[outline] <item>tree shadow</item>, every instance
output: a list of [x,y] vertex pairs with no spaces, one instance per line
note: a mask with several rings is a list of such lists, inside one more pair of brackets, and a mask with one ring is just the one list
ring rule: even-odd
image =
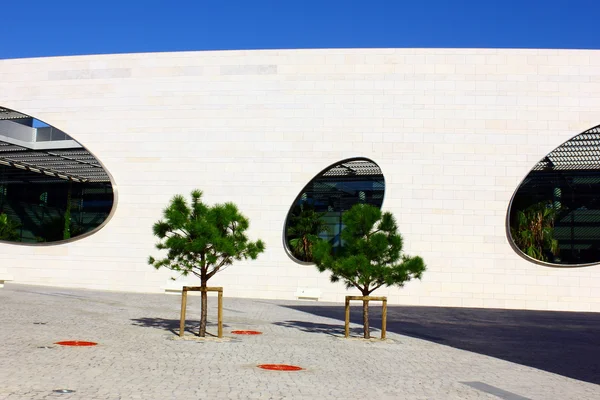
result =
[[[345,333],[343,324],[326,324],[303,321],[289,320],[291,321],[276,322],[272,324],[284,327],[297,329],[303,332],[312,333],[325,334],[337,337],[344,337]],[[363,331],[362,327],[350,327],[349,332],[351,336],[356,336],[363,337]],[[377,329],[370,329],[372,335]]]
[[[137,319],[131,319],[132,325],[166,330],[178,336],[179,334],[180,319],[148,318],[139,318]],[[187,319],[185,325],[184,331],[198,336],[200,321],[192,319]],[[207,335],[212,336],[217,336],[208,332],[209,327],[217,330],[218,324],[213,322],[207,321]],[[223,329],[229,326],[223,323]]]
[[[600,313],[512,310],[408,306],[388,306],[387,331],[392,332],[490,356],[588,382],[600,384]],[[341,320],[340,326],[343,332],[344,306],[310,305],[287,305],[286,307],[315,315]],[[370,311],[370,325],[379,328],[381,323],[381,311],[375,305]],[[351,309],[351,322],[362,324],[362,308],[354,305]]]

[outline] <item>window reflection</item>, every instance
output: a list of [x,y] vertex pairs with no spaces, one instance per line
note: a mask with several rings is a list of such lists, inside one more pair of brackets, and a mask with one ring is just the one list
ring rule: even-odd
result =
[[309,182],[298,197],[289,214],[286,224],[286,239],[288,247],[294,257],[301,261],[312,262],[312,256],[311,247],[315,237],[329,241],[332,245],[335,251],[342,246],[340,234],[344,227],[342,220],[343,213],[358,203],[366,203],[380,208],[383,202],[385,186],[384,177],[378,165],[368,159],[355,159],[332,166]]
[[524,180],[517,190],[511,203],[509,219],[511,239],[520,251],[537,260],[559,265],[587,264],[600,262],[600,129],[594,128],[565,142],[537,164]]
[[106,220],[113,206],[113,191],[109,176],[96,159],[82,146],[65,133],[24,114],[0,107],[0,240],[29,243],[52,242],[66,240],[94,230]]

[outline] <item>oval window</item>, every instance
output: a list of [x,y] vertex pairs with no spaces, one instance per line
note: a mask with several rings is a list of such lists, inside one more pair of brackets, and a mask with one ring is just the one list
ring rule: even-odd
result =
[[102,226],[112,210],[114,201],[113,189],[109,175],[91,153],[67,134],[30,116],[10,109],[0,108],[0,241],[32,244],[64,241],[88,234]]
[[518,253],[533,261],[560,266],[593,264],[600,262],[600,127],[595,127],[570,139],[554,150],[535,165],[516,190],[509,206],[507,219],[509,240]]
[[381,208],[383,202],[385,187],[385,181],[380,167],[373,161],[363,158],[356,158],[337,163],[327,168],[308,183],[297,197],[288,213],[285,225],[284,238],[285,246],[289,253],[295,260],[308,263],[312,262],[312,246],[315,240],[320,239],[327,240],[332,244],[334,251],[341,246],[340,235],[343,228],[342,215],[354,205],[358,203],[365,203]]

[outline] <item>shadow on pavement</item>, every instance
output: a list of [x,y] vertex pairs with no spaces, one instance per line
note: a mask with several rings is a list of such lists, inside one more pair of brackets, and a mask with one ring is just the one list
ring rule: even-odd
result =
[[[338,337],[344,337],[344,324],[338,325],[318,323],[313,323],[305,321],[298,321],[290,320],[292,321],[275,322],[274,325],[291,328],[295,328],[307,333],[320,333]],[[351,327],[349,332],[350,336],[363,337],[363,328],[353,328]],[[371,337],[374,333],[380,330],[371,328]]]
[[[176,335],[179,335],[179,329],[180,319],[147,318],[139,318],[137,319],[131,319],[133,325],[161,329],[169,331]],[[198,333],[200,322],[199,320],[193,320],[186,320],[185,331],[197,335]],[[207,330],[214,327],[216,332],[217,324],[209,321],[207,323]],[[222,328],[228,327],[225,323]]]
[[[536,368],[583,381],[600,384],[600,313],[483,309],[399,306],[388,306],[387,331],[422,339]],[[344,318],[344,306],[296,305],[287,307],[316,315],[340,320],[340,324],[332,329],[343,332]],[[381,308],[374,304],[369,310],[371,327],[381,328]],[[362,325],[362,306],[351,306],[351,322]]]

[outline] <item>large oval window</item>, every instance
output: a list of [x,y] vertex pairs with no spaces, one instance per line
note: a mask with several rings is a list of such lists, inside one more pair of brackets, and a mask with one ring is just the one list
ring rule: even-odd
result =
[[92,154],[67,134],[28,115],[5,108],[0,108],[0,240],[12,242],[33,244],[38,243],[59,242],[88,234],[102,226],[110,213],[114,202],[113,188],[108,174]]
[[538,262],[556,265],[582,265],[600,262],[600,127],[595,127],[569,140],[554,150],[536,164],[516,190],[508,210],[509,239],[516,250],[527,258]]
[[312,245],[317,238],[327,240],[332,244],[334,251],[341,246],[340,235],[343,228],[342,215],[354,205],[358,203],[366,203],[381,208],[383,202],[385,186],[384,178],[380,167],[372,161],[364,158],[358,158],[341,162],[330,166],[310,181],[303,189],[294,202],[289,212],[286,220],[284,236],[285,245],[290,255],[295,259],[302,262],[312,262]]

